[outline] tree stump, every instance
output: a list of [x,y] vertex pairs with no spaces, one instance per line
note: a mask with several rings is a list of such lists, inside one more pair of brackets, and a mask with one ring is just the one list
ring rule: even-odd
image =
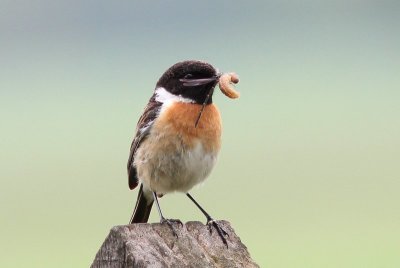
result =
[[251,258],[246,247],[241,241],[227,221],[219,221],[220,226],[230,235],[227,237],[228,247],[225,246],[214,228],[210,235],[209,228],[200,222],[188,222],[182,226],[178,224],[173,225],[178,237],[174,236],[169,226],[165,224],[154,223],[150,224],[146,223],[118,226],[113,227],[97,254],[91,268],[116,268],[139,267],[259,267]]

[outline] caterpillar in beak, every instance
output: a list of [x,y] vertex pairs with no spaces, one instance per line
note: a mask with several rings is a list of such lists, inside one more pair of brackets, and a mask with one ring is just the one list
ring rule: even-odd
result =
[[240,93],[235,90],[232,84],[236,84],[239,82],[239,78],[237,74],[235,73],[224,73],[226,74],[222,74],[219,79],[219,87],[223,94],[232,99],[238,98],[240,95]]

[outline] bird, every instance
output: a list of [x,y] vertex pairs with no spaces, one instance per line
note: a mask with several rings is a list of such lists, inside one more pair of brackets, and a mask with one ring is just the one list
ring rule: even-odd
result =
[[177,222],[182,225],[180,220],[165,218],[161,210],[158,199],[164,195],[174,192],[183,192],[201,211],[205,215],[210,233],[214,227],[223,243],[228,246],[226,238],[228,234],[199,204],[189,192],[196,185],[202,182],[208,177],[216,163],[217,157],[221,147],[221,118],[219,110],[212,100],[214,90],[222,74],[217,69],[207,62],[196,60],[186,60],[173,65],[163,73],[156,84],[154,91],[137,124],[134,138],[131,144],[129,158],[127,164],[129,189],[139,188],[137,199],[133,214],[130,220],[130,224],[148,222],[149,216],[155,200],[161,223],[166,223],[171,227],[173,234],[177,236],[172,223]]

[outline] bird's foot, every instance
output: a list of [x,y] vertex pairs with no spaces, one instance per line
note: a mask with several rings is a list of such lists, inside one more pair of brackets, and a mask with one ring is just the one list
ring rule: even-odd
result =
[[224,244],[228,249],[228,244],[226,239],[225,236],[229,237],[229,234],[221,227],[219,225],[217,221],[211,218],[210,218],[208,219],[207,220],[207,226],[209,230],[210,234],[212,234],[212,231],[213,227],[216,229],[219,236]]
[[178,238],[178,236],[173,226],[174,223],[176,223],[180,225],[181,225],[182,228],[183,224],[179,219],[169,219],[161,218],[160,223],[162,224],[166,223],[170,228],[171,229],[174,236]]

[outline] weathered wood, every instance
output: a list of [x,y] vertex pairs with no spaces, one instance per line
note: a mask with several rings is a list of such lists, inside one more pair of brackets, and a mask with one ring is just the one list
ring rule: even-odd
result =
[[223,243],[215,230],[215,228],[211,235],[206,225],[199,222],[189,222],[181,226],[178,223],[173,225],[178,237],[174,236],[170,228],[165,224],[154,223],[152,224],[136,224],[113,227],[97,254],[91,268],[116,268],[139,267],[259,267],[251,258],[246,247],[241,241],[227,221],[219,221],[220,226],[224,228],[230,236],[227,238],[228,244],[228,249]]

